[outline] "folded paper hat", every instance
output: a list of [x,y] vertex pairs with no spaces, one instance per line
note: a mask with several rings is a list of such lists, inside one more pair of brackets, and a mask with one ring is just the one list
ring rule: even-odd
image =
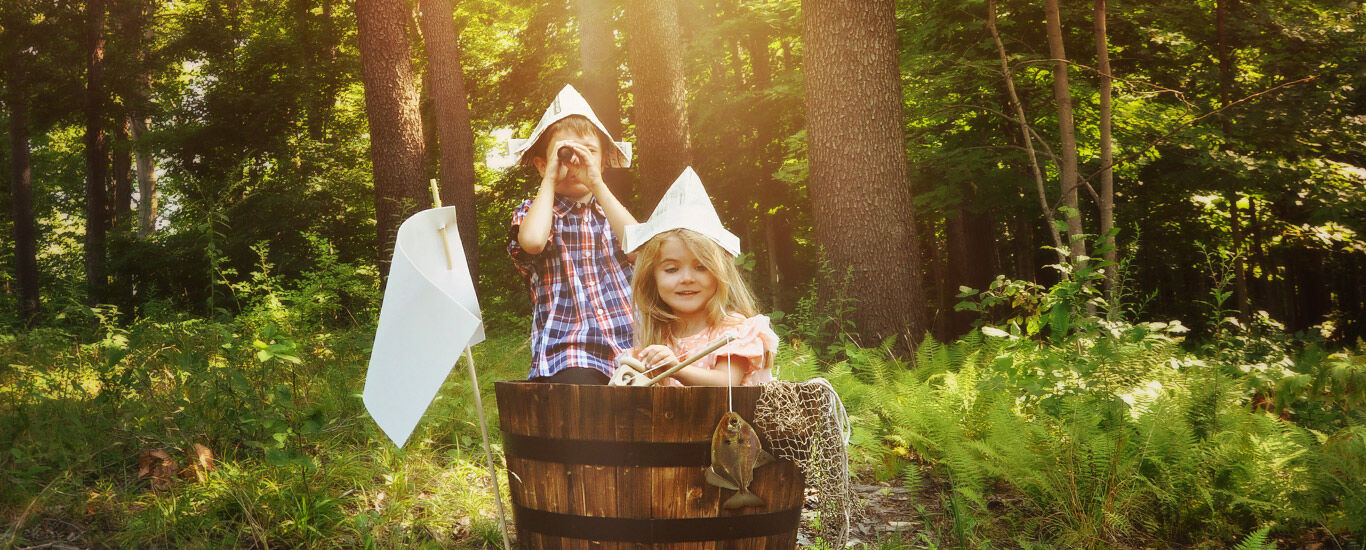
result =
[[698,176],[692,168],[688,166],[662,197],[647,222],[624,227],[626,252],[633,252],[656,235],[674,229],[682,228],[697,232],[711,239],[733,256],[738,256],[740,252],[739,238],[724,228]]
[[[516,158],[519,164],[530,165],[535,155],[530,153],[530,149],[541,137],[548,127],[558,121],[573,115],[580,115],[585,117],[610,139],[611,135],[592,110],[585,98],[570,85],[566,85],[547,109],[528,139],[510,139],[508,145],[510,154]],[[627,142],[613,142],[614,148],[604,151],[604,167],[629,167],[632,155],[631,143]]]

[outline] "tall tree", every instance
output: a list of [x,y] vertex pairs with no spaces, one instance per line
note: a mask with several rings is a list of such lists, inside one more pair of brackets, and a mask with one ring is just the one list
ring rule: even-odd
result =
[[[782,220],[791,214],[783,210],[788,194],[786,185],[773,176],[783,159],[778,147],[777,122],[768,116],[754,117],[754,146],[748,154],[757,161],[754,174],[745,178],[754,183],[752,191],[763,227],[769,288],[769,306],[777,310],[784,310],[782,295],[784,264],[790,263],[790,257],[779,252],[791,248],[791,225]],[[763,25],[757,25],[744,38],[744,46],[749,54],[752,74],[749,87],[753,97],[758,98],[769,92],[772,84],[773,71],[769,49],[771,38]],[[752,10],[748,16],[758,19]]]
[[6,72],[5,102],[8,112],[8,133],[10,149],[11,186],[11,205],[16,261],[16,278],[19,286],[21,313],[30,324],[35,320],[39,311],[39,291],[36,255],[36,224],[33,210],[27,92],[23,84],[24,64],[17,52],[5,52],[13,56]]
[[458,39],[453,20],[453,11],[449,0],[420,0],[421,23],[429,69],[426,82],[430,85],[436,117],[435,123],[440,155],[439,168],[440,193],[443,204],[455,206],[457,210],[457,223],[471,277],[478,281],[478,250],[475,199],[474,140]]
[[418,96],[414,81],[407,30],[410,13],[405,0],[357,0],[355,6],[367,117],[370,130],[370,155],[374,172],[374,200],[377,228],[377,262],[386,278],[398,227],[405,218],[428,202],[423,167],[423,139]]
[[93,306],[105,300],[106,258],[106,165],[105,139],[102,127],[105,89],[103,84],[105,0],[92,0],[87,4],[86,39],[87,59],[85,119],[86,199],[85,241],[84,246],[88,294],[88,303]]
[[[1026,150],[1040,205],[1054,246],[1061,259],[1065,253],[1063,243],[1053,216],[1053,210],[1048,201],[1043,174],[1033,144],[1033,133],[1023,108],[1023,104],[1016,89],[1007,53],[997,27],[997,14],[995,0],[987,0],[988,14],[986,24],[995,44],[1009,101],[1021,132],[1020,145]],[[1021,268],[1020,276],[1025,277],[1024,273],[1033,271]],[[1029,232],[1017,231],[1026,235]],[[1022,258],[1028,255],[1021,253]],[[1032,246],[1024,249],[1031,250]]]
[[136,49],[135,71],[130,96],[127,100],[128,124],[138,190],[137,235],[139,239],[146,239],[155,232],[158,198],[155,162],[150,145],[145,138],[150,129],[150,105],[151,73],[149,65],[149,50],[153,47],[154,27],[149,22],[155,10],[152,0],[141,0],[131,10],[127,27]]
[[137,236],[144,240],[155,232],[158,203],[157,181],[155,171],[155,162],[152,156],[151,148],[144,138],[150,129],[149,120],[144,111],[134,111],[130,116],[130,132],[136,169],[135,171],[138,184],[138,223]]
[[629,32],[628,55],[632,74],[633,100],[633,114],[638,148],[635,154],[640,174],[639,204],[650,210],[684,168],[692,164],[692,151],[685,84],[683,72],[677,0],[642,0],[630,3],[626,10]]
[[119,124],[114,127],[114,134],[110,149],[112,165],[112,182],[113,200],[109,203],[107,211],[107,227],[112,228],[121,223],[132,211],[132,159],[129,141],[129,122],[126,117],[119,117]]
[[333,13],[333,0],[291,0],[294,25],[300,45],[299,59],[307,82],[313,83],[303,102],[305,113],[304,119],[309,139],[322,142],[326,138],[327,124],[332,119],[332,111],[340,85],[338,72],[333,66],[336,62],[338,42]]
[[1112,130],[1112,97],[1113,79],[1110,66],[1106,18],[1107,10],[1105,0],[1094,0],[1093,18],[1094,22],[1094,34],[1099,84],[1099,115],[1100,164],[1102,168],[1100,175],[1099,205],[1100,231],[1104,238],[1104,247],[1103,258],[1107,263],[1105,284],[1106,288],[1114,288],[1117,271],[1117,253],[1115,236],[1112,232],[1114,225],[1114,208]]
[[810,165],[809,191],[817,240],[835,269],[852,269],[852,279],[846,295],[857,305],[850,314],[863,343],[873,344],[894,335],[911,347],[918,343],[926,328],[920,259],[906,165],[894,0],[804,0],[802,4],[805,44],[806,107]]
[[[613,16],[617,3],[611,0],[576,0],[579,35],[579,54],[581,69],[581,77],[576,87],[583,95],[612,136],[617,139],[621,139],[621,121],[619,93],[619,71],[617,66],[616,41],[613,26]],[[606,169],[604,173],[604,180],[616,196],[625,203],[630,204],[633,191],[627,171],[618,169]]]
[[1061,27],[1061,19],[1058,0],[1046,0],[1045,5],[1046,24],[1049,50],[1053,66],[1053,89],[1058,115],[1061,146],[1059,165],[1061,195],[1060,204],[1068,209],[1066,213],[1071,260],[1079,267],[1084,266],[1085,246],[1077,196],[1080,182],[1078,175],[1078,155],[1074,115],[1068,73],[1068,62],[1064,46]]

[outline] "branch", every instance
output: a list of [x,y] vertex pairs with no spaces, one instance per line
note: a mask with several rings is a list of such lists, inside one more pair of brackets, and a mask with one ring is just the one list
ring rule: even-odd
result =
[[1011,100],[1020,123],[1024,144],[1029,154],[1030,164],[1034,176],[1041,205],[1052,237],[1056,248],[1062,260],[1066,260],[1061,237],[1055,224],[1052,211],[1047,202],[1041,169],[1033,148],[1030,128],[1021,103],[1016,92],[1010,70],[1008,57],[996,26],[996,5],[994,0],[988,0],[988,16],[986,23],[996,45],[1000,59],[1001,68]]
[[1154,147],[1166,141],[1179,132],[1203,120],[1218,114],[1233,107],[1290,86],[1309,82],[1318,79],[1319,75],[1315,75],[1287,82],[1247,96],[1219,107],[1179,125],[1167,133],[1145,145],[1141,148],[1100,168],[1081,180],[1088,182],[1106,170],[1118,165],[1131,161]]

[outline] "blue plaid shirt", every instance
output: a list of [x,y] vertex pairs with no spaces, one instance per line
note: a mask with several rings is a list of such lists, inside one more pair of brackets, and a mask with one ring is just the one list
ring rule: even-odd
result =
[[552,231],[545,248],[538,254],[531,254],[522,249],[517,237],[522,222],[530,208],[532,199],[525,200],[514,213],[509,232],[507,250],[527,284],[533,303],[533,322],[531,338],[532,360],[529,378],[549,376],[569,367],[594,368],[610,376],[615,356],[632,346],[633,328],[633,307],[630,284],[633,267],[623,252],[602,208],[594,198],[581,205],[564,196],[555,195]]

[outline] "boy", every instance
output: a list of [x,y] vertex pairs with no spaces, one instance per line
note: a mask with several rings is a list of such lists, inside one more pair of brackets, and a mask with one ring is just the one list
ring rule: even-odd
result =
[[534,164],[542,178],[536,196],[522,203],[512,216],[507,250],[528,285],[533,302],[532,363],[528,378],[535,381],[586,384],[606,384],[613,369],[613,357],[632,346],[631,262],[621,248],[619,234],[636,220],[609,190],[601,177],[604,166],[629,167],[630,144],[613,142],[583,97],[567,85],[557,96],[527,140],[511,140],[510,147],[520,164]]

